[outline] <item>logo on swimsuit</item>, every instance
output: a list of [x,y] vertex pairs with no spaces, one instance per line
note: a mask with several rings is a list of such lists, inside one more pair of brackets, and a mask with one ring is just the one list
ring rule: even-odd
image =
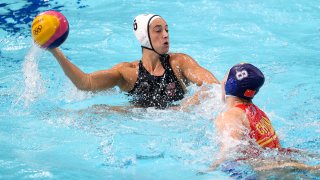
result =
[[263,135],[267,133],[269,133],[274,134],[274,130],[269,119],[268,119],[264,117],[262,117],[260,121],[256,124],[256,128],[262,136]]
[[165,91],[167,95],[171,97],[176,95],[176,90],[175,92],[176,84],[174,83],[169,83],[166,87],[166,91]]

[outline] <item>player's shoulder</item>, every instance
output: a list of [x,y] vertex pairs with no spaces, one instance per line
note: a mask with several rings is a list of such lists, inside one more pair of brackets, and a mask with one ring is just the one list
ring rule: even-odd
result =
[[169,53],[171,61],[172,60],[180,60],[183,59],[181,60],[188,58],[192,58],[188,55],[183,53]]
[[122,62],[114,66],[113,68],[118,69],[124,69],[133,68],[137,68],[139,63],[139,61],[135,61],[131,62]]
[[186,64],[194,62],[194,59],[188,55],[183,53],[172,53],[168,54],[170,55],[170,64],[176,66],[184,66]]
[[219,120],[221,120],[226,123],[227,122],[238,122],[239,120],[242,121],[242,120],[245,116],[245,114],[242,109],[235,107],[233,107],[223,112],[219,115]]

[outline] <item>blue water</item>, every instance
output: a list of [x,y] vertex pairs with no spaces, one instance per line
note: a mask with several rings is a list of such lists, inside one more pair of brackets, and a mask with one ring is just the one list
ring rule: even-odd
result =
[[[68,58],[85,72],[107,69],[120,62],[137,60],[141,58],[141,49],[132,32],[132,21],[135,16],[142,13],[156,13],[164,17],[169,25],[171,46],[170,51],[186,53],[196,59],[198,63],[212,72],[218,79],[222,79],[227,70],[233,65],[240,62],[250,62],[261,68],[266,77],[265,85],[260,91],[254,102],[267,112],[283,146],[300,148],[319,155],[320,110],[320,70],[320,2],[316,0],[303,1],[293,0],[259,2],[251,0],[203,1],[118,1],[51,0],[45,1],[40,0],[10,1],[0,0],[0,171],[0,179],[222,179],[227,179],[228,175],[218,170],[211,173],[198,176],[197,172],[206,169],[214,159],[218,149],[214,126],[210,120],[220,111],[222,105],[219,101],[219,91],[213,86],[211,99],[196,107],[190,112],[179,112],[171,110],[135,109],[120,113],[103,107],[94,108],[91,106],[99,104],[124,106],[128,104],[127,97],[116,88],[106,92],[95,94],[78,91],[66,77],[59,65],[51,54],[33,47],[30,30],[32,19],[40,12],[51,9],[60,11],[67,17],[70,27],[69,37],[61,47]],[[315,179],[320,178],[311,173],[290,172],[298,177]],[[305,157],[306,164],[319,164],[320,160],[316,158]],[[197,87],[192,86],[188,90],[195,91]]]

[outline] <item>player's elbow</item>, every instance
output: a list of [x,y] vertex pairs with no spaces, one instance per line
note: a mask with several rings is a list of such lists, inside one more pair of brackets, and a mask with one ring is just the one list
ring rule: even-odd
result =
[[84,91],[90,91],[94,90],[92,86],[92,79],[90,75],[88,74],[85,75],[85,76],[81,78],[81,80],[75,83],[75,85],[77,88],[78,89]]

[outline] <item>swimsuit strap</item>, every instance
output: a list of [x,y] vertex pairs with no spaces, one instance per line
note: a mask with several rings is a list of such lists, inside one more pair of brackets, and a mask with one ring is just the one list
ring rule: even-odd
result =
[[165,54],[160,56],[160,61],[162,65],[165,70],[170,72],[170,74],[174,73],[172,69],[169,61],[170,57],[170,56],[169,54]]
[[147,75],[151,75],[146,69],[143,65],[142,60],[140,60],[139,63],[139,69],[138,72],[139,70],[138,75],[139,78]]
[[238,104],[234,107],[237,107],[245,111],[246,109],[249,105],[244,103],[240,104]]

